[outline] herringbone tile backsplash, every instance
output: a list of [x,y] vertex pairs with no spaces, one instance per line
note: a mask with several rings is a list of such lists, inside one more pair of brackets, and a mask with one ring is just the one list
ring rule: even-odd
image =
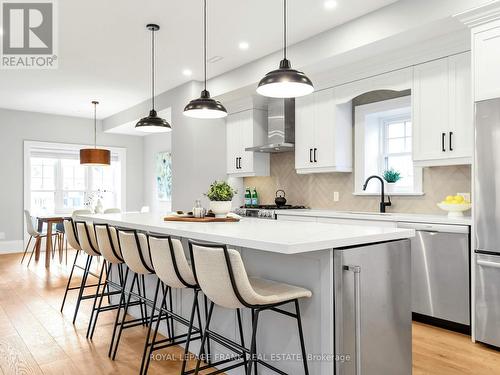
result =
[[[261,204],[274,204],[275,193],[278,188],[286,191],[287,203],[305,205],[312,208],[321,209],[371,211],[378,211],[380,197],[372,196],[353,196],[354,173],[334,173],[299,175],[295,172],[294,163],[294,152],[271,154],[271,177],[250,177],[244,179],[244,186],[256,187],[259,194]],[[459,166],[433,167],[424,168],[423,175],[424,196],[391,196],[393,204],[388,210],[394,212],[417,213],[444,213],[435,205],[447,195],[459,193],[466,193],[471,191],[471,168],[467,165]],[[333,195],[335,191],[339,192],[340,198],[339,202],[334,202]]]

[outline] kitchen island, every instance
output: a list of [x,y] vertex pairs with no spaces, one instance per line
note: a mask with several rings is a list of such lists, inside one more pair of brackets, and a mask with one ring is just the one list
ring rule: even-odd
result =
[[[311,290],[314,297],[300,302],[311,375],[356,374],[356,363],[360,364],[360,373],[374,375],[411,374],[410,248],[408,238],[415,236],[413,230],[381,227],[248,219],[235,223],[207,223],[165,222],[158,214],[125,213],[121,214],[85,215],[77,219],[103,223],[186,239],[223,243],[240,251],[249,275],[302,286]],[[258,351],[264,354],[266,360],[280,362],[273,364],[290,374],[303,373],[301,359],[294,354],[300,353],[295,321],[266,311],[259,326]],[[235,312],[216,308],[211,328],[233,339],[238,340]],[[184,290],[175,295],[177,312],[187,316],[191,306],[191,292]],[[243,311],[243,320],[248,342],[250,333],[250,311]],[[222,347],[212,345],[213,354],[226,354]],[[266,368],[259,368],[260,375],[270,373]],[[192,347],[197,354],[197,341]],[[154,275],[149,282],[154,284]]]

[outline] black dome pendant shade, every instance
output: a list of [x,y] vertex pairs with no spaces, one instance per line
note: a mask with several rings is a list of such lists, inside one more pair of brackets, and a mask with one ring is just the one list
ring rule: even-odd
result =
[[159,25],[153,24],[149,24],[145,27],[152,33],[152,108],[150,111],[148,116],[143,118],[139,120],[135,126],[136,129],[145,132],[149,133],[153,133],[166,132],[171,131],[171,126],[165,119],[158,117],[156,110],[154,109],[155,105],[155,32],[159,30]]
[[227,110],[220,102],[210,97],[210,93],[207,89],[207,41],[207,5],[206,0],[204,0],[204,87],[199,98],[191,100],[184,108],[184,115],[194,118],[205,119],[210,119],[223,118],[227,116]]
[[268,73],[260,81],[256,91],[261,95],[269,97],[280,98],[293,98],[308,95],[314,91],[313,85],[310,79],[302,72],[291,68],[291,64],[287,57],[287,15],[286,10],[287,4],[287,0],[283,0],[284,20],[284,58],[281,60],[279,68]]

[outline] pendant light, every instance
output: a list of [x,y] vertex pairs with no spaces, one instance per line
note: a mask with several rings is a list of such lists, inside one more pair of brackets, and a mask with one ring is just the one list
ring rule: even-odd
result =
[[99,166],[110,165],[110,151],[105,149],[98,149],[96,145],[97,126],[96,107],[99,102],[95,101],[91,101],[94,106],[94,148],[82,149],[80,151],[80,164],[82,165]]
[[212,119],[227,117],[227,111],[223,105],[218,101],[211,98],[208,90],[207,92],[207,0],[203,0],[204,4],[204,88],[199,98],[191,100],[184,109],[184,115],[194,118],[205,119]]
[[293,98],[307,95],[313,92],[314,88],[312,82],[304,73],[291,68],[291,64],[287,57],[287,0],[283,0],[284,22],[284,49],[283,47],[284,57],[280,63],[279,68],[268,73],[265,76],[260,82],[256,91],[261,95],[268,97],[279,98]]
[[160,29],[159,25],[155,24],[149,24],[145,27],[151,32],[152,38],[151,37],[152,43],[152,87],[152,108],[148,116],[141,119],[139,121],[135,126],[136,129],[145,132],[149,133],[153,133],[168,132],[172,130],[170,125],[165,119],[158,117],[157,113],[155,109],[155,32]]

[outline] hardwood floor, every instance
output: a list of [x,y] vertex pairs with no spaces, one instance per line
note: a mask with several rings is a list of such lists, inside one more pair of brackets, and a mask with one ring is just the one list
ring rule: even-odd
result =
[[[67,374],[71,375],[84,374],[137,374],[140,362],[145,334],[144,328],[140,327],[127,330],[122,339],[117,359],[113,362],[106,356],[112,329],[113,313],[103,313],[93,341],[86,340],[85,336],[89,314],[89,302],[83,303],[76,325],[71,324],[74,298],[74,293],[69,296],[63,315],[59,311],[70,266],[60,266],[57,261],[53,262],[49,271],[45,269],[43,259],[38,264],[32,263],[29,269],[19,263],[21,256],[17,254],[0,255],[0,374]],[[480,344],[473,344],[467,336],[418,323],[413,323],[413,375],[500,375],[500,352]],[[180,373],[180,361],[153,361],[149,373],[171,375]],[[183,352],[178,348],[173,348],[168,351],[162,351],[178,358]]]

